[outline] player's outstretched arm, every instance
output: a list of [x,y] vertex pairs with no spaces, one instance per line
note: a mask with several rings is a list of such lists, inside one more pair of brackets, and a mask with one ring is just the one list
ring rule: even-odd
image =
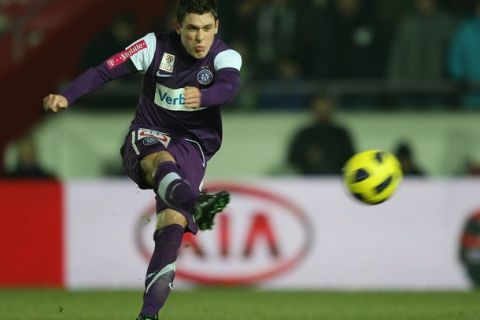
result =
[[220,105],[231,102],[233,99],[239,87],[240,83],[240,73],[237,69],[231,68],[226,69],[222,69],[216,72],[214,84],[210,87],[206,89],[201,90],[201,106],[206,107]]
[[57,112],[61,110],[62,109],[67,109],[69,105],[68,101],[64,96],[56,94],[50,94],[44,98],[43,101],[43,106],[45,111],[50,111]]

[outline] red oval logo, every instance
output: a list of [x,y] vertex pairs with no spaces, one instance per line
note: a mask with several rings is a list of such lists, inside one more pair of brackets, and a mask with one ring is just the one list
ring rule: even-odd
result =
[[[216,217],[214,230],[198,233],[195,237],[191,234],[185,234],[182,247],[177,262],[176,274],[178,278],[198,283],[214,285],[243,285],[256,283],[270,279],[293,269],[307,254],[313,241],[313,232],[307,217],[300,208],[283,196],[261,189],[243,185],[218,183],[209,185],[207,189],[210,193],[222,190],[227,190],[232,194],[231,201],[227,209]],[[145,215],[138,224],[137,243],[142,255],[149,261],[153,249],[145,245],[146,241]]]

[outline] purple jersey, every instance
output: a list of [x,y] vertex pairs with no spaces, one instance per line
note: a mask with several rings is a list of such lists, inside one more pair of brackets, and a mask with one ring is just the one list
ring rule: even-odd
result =
[[[204,59],[196,59],[189,55],[183,47],[179,36],[173,31],[169,33],[150,33],[132,44],[123,51],[113,56],[97,67],[90,69],[73,81],[71,85],[61,93],[72,103],[81,96],[95,89],[105,82],[132,72],[132,68],[128,66],[128,60],[144,77],[142,93],[138,101],[136,114],[129,129],[147,128],[161,131],[171,135],[195,140],[200,144],[207,160],[220,148],[222,136],[222,127],[220,107],[233,99],[240,82],[241,57],[237,52],[231,49],[219,38],[215,38],[208,54]],[[185,86],[198,87],[202,93],[201,108],[193,109],[184,107],[184,98],[183,94]]]

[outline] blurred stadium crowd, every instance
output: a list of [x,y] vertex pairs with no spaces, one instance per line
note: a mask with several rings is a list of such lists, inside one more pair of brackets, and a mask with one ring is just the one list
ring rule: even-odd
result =
[[[480,35],[480,1],[471,0],[254,0],[250,1],[225,1],[221,6],[225,12],[222,26],[225,38],[235,44],[237,50],[241,51],[245,60],[245,79],[269,81],[255,105],[261,108],[275,108],[300,109],[305,106],[303,92],[321,91],[343,97],[342,108],[353,108],[361,106],[390,108],[399,107],[425,107],[440,108],[450,106],[470,108],[480,107],[480,95],[474,93],[480,77],[480,46],[477,40]],[[294,89],[286,96],[269,94],[274,83],[283,88],[302,88],[303,90]]]
[[[480,0],[219,0],[220,36],[243,56],[241,92],[233,105],[225,109],[243,112],[274,111],[305,111],[314,109],[319,105],[334,104],[335,109],[346,111],[477,111],[480,107]],[[0,156],[7,144],[18,139],[43,116],[40,106],[41,98],[90,66],[94,66],[148,32],[172,29],[174,1],[144,1],[141,8],[126,1],[98,3],[94,1],[73,2],[58,0],[0,0],[0,41],[5,44],[5,59],[0,60],[0,83],[5,104],[18,107],[8,110],[1,124],[4,129],[0,134]],[[127,79],[113,83],[80,101],[85,110],[133,109],[136,104],[139,82]],[[399,140],[398,153],[411,158],[412,148]],[[347,147],[340,163],[356,150],[352,147]],[[324,128],[314,127],[311,131],[325,135]],[[104,14],[100,17],[91,14],[92,7]],[[22,94],[25,86],[30,87],[28,95]],[[318,141],[317,137],[307,132],[312,141]],[[339,149],[331,138],[332,149]],[[112,3],[116,5],[115,10],[108,10]],[[417,175],[422,171],[412,165]],[[337,160],[335,168],[341,167]]]

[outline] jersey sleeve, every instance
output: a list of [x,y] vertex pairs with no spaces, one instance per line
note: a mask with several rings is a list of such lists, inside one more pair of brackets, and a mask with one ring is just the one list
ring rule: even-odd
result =
[[129,58],[139,73],[143,74],[147,71],[154,58],[156,47],[156,37],[154,33],[150,33],[138,40],[125,49],[124,54],[125,58]]
[[154,33],[150,33],[133,43],[124,50],[112,56],[96,67],[90,68],[70,83],[70,85],[63,89],[60,94],[66,97],[70,104],[74,102],[79,98],[93,91],[105,83],[112,80],[137,71],[138,72],[144,74],[153,60],[156,47],[156,37]]
[[215,71],[226,68],[232,68],[237,70],[240,71],[242,64],[242,60],[241,56],[237,51],[230,49],[228,49],[217,54],[217,55],[214,60],[214,67]]
[[202,94],[201,103],[202,107],[216,106],[224,104],[232,101],[240,85],[240,72],[242,61],[240,54],[234,50],[228,49],[217,54],[214,60],[215,78],[214,83],[210,88],[202,90]]

